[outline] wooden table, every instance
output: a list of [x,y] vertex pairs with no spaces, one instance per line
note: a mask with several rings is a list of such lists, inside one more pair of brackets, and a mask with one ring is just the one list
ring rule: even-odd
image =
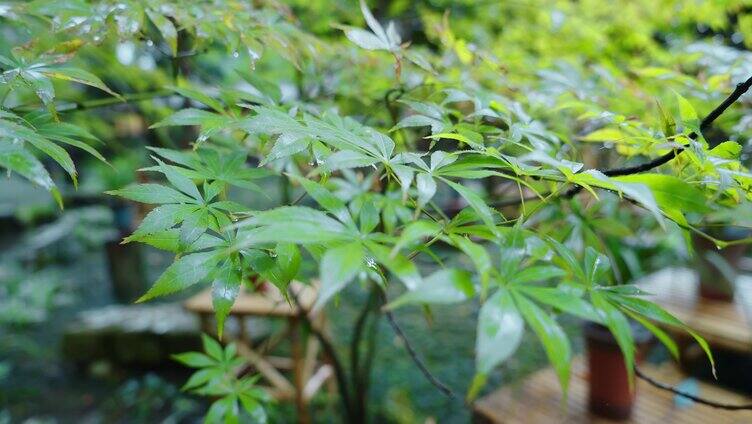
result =
[[[314,287],[293,281],[289,290],[297,296],[297,303],[293,300],[289,303],[275,286],[268,284],[268,290],[263,293],[241,291],[231,309],[228,321],[233,319],[238,321],[238,331],[234,334],[226,334],[226,338],[236,343],[239,354],[246,358],[251,366],[257,370],[268,384],[267,389],[277,400],[294,400],[298,412],[298,421],[305,423],[310,422],[307,405],[311,399],[333,375],[333,369],[330,365],[319,361],[320,346],[318,341],[313,335],[304,339],[301,322],[306,317],[323,332],[326,323],[322,312],[314,315],[310,312],[317,296],[317,291]],[[253,347],[246,324],[247,317],[262,317],[286,320],[287,325],[280,331],[271,335],[262,343]],[[215,334],[216,328],[212,321],[214,316],[212,302],[211,289],[207,289],[187,300],[184,305],[186,309],[200,316],[203,330]],[[290,342],[290,352],[288,356],[272,355],[274,348],[286,340]],[[292,382],[284,374],[292,370]]]
[[[698,296],[698,279],[695,273],[689,269],[675,268],[668,268],[641,279],[638,283],[642,289],[652,294],[646,298],[659,304],[705,338],[712,346],[747,353],[752,352],[752,276],[740,276],[737,281],[734,302],[727,302],[703,299]],[[683,336],[681,331],[677,331],[677,336]]]
[[[566,404],[562,404],[562,392],[555,372],[551,367],[537,372],[518,384],[506,386],[476,401],[473,406],[475,422],[482,423],[532,424],[539,423],[609,423],[614,422],[591,415],[588,410],[587,370],[582,357],[576,357],[572,364],[572,375]],[[725,411],[694,403],[681,407],[676,405],[673,394],[656,388],[638,379],[637,384],[637,400],[631,419],[620,423],[653,423],[670,424],[674,423],[721,424],[752,423],[752,411]],[[743,396],[709,384],[698,382],[699,389],[696,394],[716,401],[735,404],[749,403],[750,399]],[[685,378],[673,363],[667,363],[659,366],[645,364],[640,367],[645,373],[661,381],[674,385],[679,383]]]

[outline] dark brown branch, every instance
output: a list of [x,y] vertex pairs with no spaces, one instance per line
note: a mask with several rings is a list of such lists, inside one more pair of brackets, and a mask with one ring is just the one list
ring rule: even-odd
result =
[[[127,104],[127,102],[137,102],[172,96],[181,96],[178,93],[166,90],[160,90],[153,92],[143,92],[124,94],[120,98],[114,97],[110,97],[79,102],[64,102],[56,106],[56,110],[59,112],[76,111],[85,110],[122,104]],[[27,112],[37,110],[41,106],[35,105],[21,105],[11,108],[11,110],[21,112]]]
[[[699,129],[701,133],[709,128],[715,120],[719,117],[735,102],[752,87],[752,76],[744,82],[737,84],[733,92],[720,104],[707,115],[701,122]],[[609,176],[615,176],[630,175],[648,171],[669,162],[684,151],[687,146],[683,146],[673,150],[660,157],[648,162],[642,164],[629,167],[619,168],[600,171]],[[698,133],[692,132],[687,136],[693,140],[698,137]]]
[[[599,170],[608,177],[631,175],[649,171],[671,161],[683,152],[687,146],[682,146],[676,148],[665,154],[653,160],[640,164],[632,166],[601,170]],[[699,129],[701,133],[709,128],[715,120],[719,117],[744,94],[752,87],[752,76],[744,82],[737,84],[733,92],[720,104],[707,115],[701,122]],[[576,186],[571,188],[562,194],[561,198],[570,198],[576,195],[582,190],[583,186]],[[698,136],[697,132],[693,132],[687,136],[694,141]],[[515,199],[516,201],[506,205],[507,206],[521,203],[524,199]]]
[[[377,311],[378,305],[378,293],[380,289],[376,284],[374,284],[364,305],[356,321],[350,347],[350,365],[355,398],[355,402],[354,406],[355,416],[359,421],[365,418],[366,408],[365,402],[367,395],[367,375],[371,370],[361,366],[360,360],[361,351],[360,347],[366,325],[369,315]],[[368,360],[365,364],[368,365]]]
[[[412,344],[398,323],[392,311],[388,310],[384,312],[390,325],[395,333],[402,341],[410,357],[427,380],[441,392],[450,399],[455,399],[456,395],[447,385],[442,382],[435,376],[431,372],[419,356]],[[385,304],[387,303],[386,295],[382,291],[382,299]]]
[[641,379],[657,388],[667,391],[701,404],[715,408],[727,410],[752,410],[752,404],[740,405],[734,405],[717,402],[705,399],[704,398],[683,392],[670,385],[657,381],[646,375],[639,369],[635,367],[635,374]]

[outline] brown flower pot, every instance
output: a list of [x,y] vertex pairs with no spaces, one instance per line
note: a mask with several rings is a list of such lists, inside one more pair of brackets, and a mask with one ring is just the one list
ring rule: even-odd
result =
[[249,283],[250,281],[249,287],[251,288],[251,292],[262,294],[268,294],[272,287],[271,283],[265,280],[262,280],[258,275],[254,275],[249,277]]
[[[734,284],[728,270],[724,271],[720,268],[727,267],[733,273],[738,272],[740,263],[748,247],[746,244],[734,245],[721,249],[717,248],[710,240],[694,235],[693,242],[696,253],[696,266],[699,278],[699,294],[701,298],[710,300],[731,302],[734,298]],[[728,231],[717,235],[720,239],[731,240],[747,237],[748,233],[744,231]],[[720,264],[725,261],[725,265]]]
[[[634,388],[630,389],[627,372],[623,356],[616,341],[607,328],[598,324],[589,322],[585,324],[584,333],[587,347],[589,371],[589,408],[592,413],[602,417],[614,420],[626,420],[631,416],[636,394]],[[633,326],[633,334],[636,345],[636,361],[640,360],[647,349],[647,345],[650,340],[650,333],[641,327]]]

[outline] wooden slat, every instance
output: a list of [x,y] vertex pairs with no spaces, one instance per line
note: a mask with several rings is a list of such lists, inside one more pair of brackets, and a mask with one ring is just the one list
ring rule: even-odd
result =
[[[516,424],[554,423],[583,423],[604,424],[614,422],[591,415],[588,411],[587,372],[583,359],[579,357],[573,361],[569,393],[566,403],[562,403],[562,393],[556,374],[552,368],[543,369],[518,384],[508,386],[494,392],[476,401],[473,407],[476,420],[480,422]],[[679,408],[674,402],[674,396],[670,393],[653,387],[641,380],[637,380],[637,400],[631,420],[620,422],[627,423],[738,424],[752,422],[752,411],[724,411],[697,404]],[[718,401],[735,404],[750,403],[750,399],[743,396],[699,381],[698,395]],[[646,373],[662,381],[677,384],[685,378],[672,363],[668,363],[661,366],[644,365],[640,368]]]
[[[298,315],[298,308],[293,301],[292,305],[284,298],[276,287],[270,284],[267,292],[263,293],[248,292],[244,290],[239,294],[229,314],[239,316],[256,316],[289,317]],[[207,289],[186,300],[184,307],[189,311],[199,314],[213,314],[211,289]],[[292,282],[291,290],[298,294],[298,298],[302,307],[306,310],[310,310],[314,303],[317,295],[317,290],[312,285],[305,285],[299,282]]]
[[698,296],[698,279],[695,273],[688,269],[670,268],[653,274],[640,280],[639,286],[652,295],[647,298],[657,303],[686,323],[715,346],[744,352],[752,351],[752,297],[752,279],[748,276],[740,276],[737,282],[734,302],[726,302],[703,299]]
[[279,393],[292,396],[296,391],[295,387],[271,364],[267,360],[252,349],[241,343],[237,343],[238,353],[249,361],[259,372]]

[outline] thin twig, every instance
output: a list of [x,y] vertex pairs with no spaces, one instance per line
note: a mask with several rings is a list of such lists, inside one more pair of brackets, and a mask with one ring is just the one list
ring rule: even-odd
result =
[[727,410],[752,410],[752,404],[745,404],[736,405],[721,403],[709,400],[681,391],[670,385],[657,381],[646,375],[639,369],[635,365],[634,369],[636,376],[657,388],[673,393],[679,396],[684,397],[698,403],[715,408]]
[[350,347],[350,362],[351,374],[354,391],[355,398],[356,417],[363,417],[365,413],[365,401],[367,390],[367,384],[363,376],[371,371],[367,369],[361,369],[360,359],[360,346],[366,324],[369,316],[372,312],[377,311],[378,293],[379,287],[374,284],[364,305],[356,321]]
[[[77,111],[92,109],[114,105],[123,104],[127,102],[137,102],[172,96],[181,96],[178,93],[166,90],[160,90],[152,92],[140,92],[127,94],[123,94],[120,98],[116,97],[111,97],[80,102],[61,103],[55,107],[58,112]],[[26,112],[39,109],[39,106],[33,105],[22,105],[11,108],[12,111]]]
[[435,376],[431,372],[419,356],[402,329],[397,322],[395,317],[391,311],[387,310],[384,313],[386,316],[389,323],[393,330],[402,341],[408,353],[412,360],[428,381],[446,396],[451,399],[455,399],[457,396],[447,385],[442,382]]

